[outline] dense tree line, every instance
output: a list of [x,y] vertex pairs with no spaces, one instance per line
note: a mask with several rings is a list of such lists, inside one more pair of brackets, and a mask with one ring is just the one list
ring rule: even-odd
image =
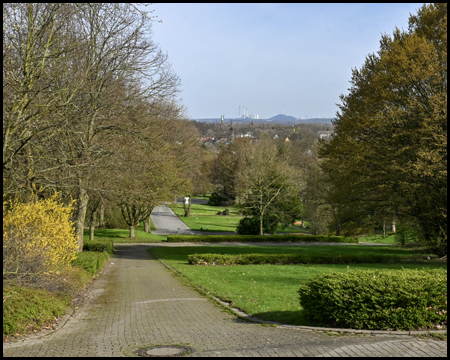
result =
[[193,176],[199,136],[195,128],[185,120],[184,112],[176,100],[180,81],[172,70],[168,58],[151,39],[152,14],[141,11],[132,3],[111,4],[101,3],[89,4],[5,3],[3,7],[4,18],[3,35],[3,154],[4,195],[28,201],[36,189],[43,189],[42,196],[47,196],[52,189],[60,190],[66,199],[73,198],[77,200],[77,210],[74,216],[79,238],[79,251],[83,246],[83,228],[88,213],[92,224],[96,221],[97,209],[102,209],[106,200],[120,206],[130,227],[147,218],[151,208],[171,194],[189,187]]
[[342,104],[334,122],[335,135],[331,141],[323,144],[320,154],[323,159],[321,167],[330,186],[324,193],[333,211],[337,225],[354,227],[365,222],[382,222],[396,220],[401,223],[410,225],[438,255],[446,255],[447,249],[447,4],[430,4],[421,6],[416,15],[410,15],[408,31],[395,30],[391,36],[383,34],[378,53],[368,55],[362,67],[352,71],[351,86],[347,95],[341,95]]

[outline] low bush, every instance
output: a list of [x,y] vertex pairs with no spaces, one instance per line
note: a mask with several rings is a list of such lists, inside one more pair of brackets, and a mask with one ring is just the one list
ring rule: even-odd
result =
[[447,323],[447,271],[443,269],[405,270],[400,271],[380,270],[360,271],[349,271],[345,273],[339,273],[321,274],[308,281],[299,288],[300,303],[307,317],[313,325],[332,326],[357,329],[382,330],[408,330],[430,328],[435,328],[437,324],[446,327]]
[[102,269],[106,261],[109,257],[109,253],[105,251],[101,252],[88,251],[86,252],[77,253],[76,259],[73,260],[72,264],[85,270],[91,275],[93,275],[98,271]]
[[113,251],[113,244],[114,246],[113,240],[104,239],[106,240],[101,240],[85,241],[83,245],[83,253],[84,251],[95,252],[103,252],[105,251],[112,255]]
[[245,265],[268,264],[284,265],[291,264],[347,264],[370,263],[395,263],[401,261],[399,256],[348,254],[320,254],[316,255],[304,254],[226,254],[193,254],[188,256],[189,263],[195,265]]
[[[260,219],[257,217],[243,217],[239,222],[236,229],[237,234],[242,235],[258,235],[260,232]],[[275,234],[278,222],[275,216],[267,216],[263,218],[263,233]]]
[[313,235],[236,235],[167,235],[167,242],[321,242],[344,243],[358,243],[357,239],[339,236]]

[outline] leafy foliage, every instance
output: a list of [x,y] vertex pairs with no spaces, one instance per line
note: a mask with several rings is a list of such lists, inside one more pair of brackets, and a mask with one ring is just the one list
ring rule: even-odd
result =
[[[240,220],[236,229],[237,234],[242,235],[260,235],[260,219],[256,217],[245,217]],[[277,224],[278,219],[274,216],[267,216],[267,215],[263,217],[263,232],[272,234],[276,232]]]
[[83,247],[83,251],[100,252],[106,252],[110,254],[112,254],[114,250],[113,245],[114,243],[112,239],[108,239],[110,240],[90,241],[84,242]]
[[348,95],[341,95],[342,104],[334,122],[335,134],[331,141],[322,143],[320,155],[323,159],[321,166],[327,175],[332,186],[327,196],[328,202],[332,205],[339,220],[343,223],[350,218],[356,226],[367,221],[368,216],[381,221],[395,217],[419,224],[423,237],[436,254],[446,255],[447,249],[447,4],[442,4],[423,5],[416,16],[411,16],[407,33],[396,29],[392,37],[383,35],[378,53],[368,55],[363,66],[352,71],[351,87]]
[[386,270],[352,271],[342,274],[333,272],[329,274],[322,274],[310,280],[299,288],[300,303],[309,320],[315,324],[328,325],[358,329],[373,329],[384,330],[388,329],[409,330],[425,327],[432,327],[436,325],[447,325],[447,272],[443,269],[412,270],[392,271]]

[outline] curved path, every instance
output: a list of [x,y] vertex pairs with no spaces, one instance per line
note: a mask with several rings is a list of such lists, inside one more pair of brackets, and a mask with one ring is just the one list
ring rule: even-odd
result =
[[164,266],[147,251],[151,244],[116,244],[113,257],[100,276],[94,283],[80,306],[58,330],[41,337],[32,337],[19,342],[3,344],[3,356],[84,356],[107,357],[135,356],[133,351],[145,346],[182,344],[196,349],[190,356],[287,356],[400,356],[443,357],[447,355],[447,345],[446,341],[422,340],[406,335],[356,335],[330,336],[325,333],[290,327],[271,327],[238,319],[192,289],[184,285]]

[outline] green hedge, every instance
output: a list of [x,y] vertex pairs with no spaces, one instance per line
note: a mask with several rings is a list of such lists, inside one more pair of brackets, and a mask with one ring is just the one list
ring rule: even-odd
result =
[[322,242],[345,243],[358,243],[358,240],[350,237],[335,236],[317,235],[243,235],[167,235],[167,242]]
[[107,259],[109,258],[109,253],[105,251],[104,252],[88,251],[83,251],[85,252],[77,253],[76,258],[72,263],[72,265],[83,268],[85,270],[90,274],[93,275],[103,268]]
[[311,279],[299,288],[300,303],[304,310],[305,316],[311,321],[312,325],[333,326],[358,329],[397,330],[407,330],[431,328],[438,324],[446,327],[447,321],[447,271],[443,269],[411,270],[404,269],[400,271],[381,270],[359,271],[350,271],[343,273],[322,274]]
[[85,241],[83,244],[83,251],[98,252],[103,252],[105,251],[112,255],[113,251],[113,240],[95,240],[91,241]]
[[189,263],[195,265],[239,265],[262,264],[275,264],[279,265],[290,264],[346,264],[369,263],[396,263],[400,261],[400,256],[372,255],[348,254],[324,254],[320,255],[298,254],[241,254],[237,255],[225,254],[193,254],[188,256]]

